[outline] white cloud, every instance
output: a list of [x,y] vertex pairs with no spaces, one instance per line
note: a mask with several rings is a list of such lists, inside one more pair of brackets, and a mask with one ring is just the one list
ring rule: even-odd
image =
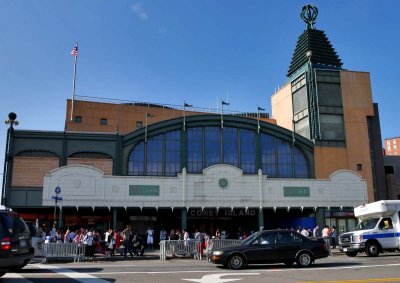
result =
[[148,16],[144,8],[142,7],[141,3],[137,2],[138,3],[134,3],[131,7],[132,10],[136,15],[139,19],[143,20],[147,20]]

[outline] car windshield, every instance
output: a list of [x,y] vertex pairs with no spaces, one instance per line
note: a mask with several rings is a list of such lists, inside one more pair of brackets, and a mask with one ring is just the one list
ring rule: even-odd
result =
[[243,244],[248,244],[250,243],[261,234],[260,230],[259,232],[256,232],[252,234],[240,243]]
[[375,228],[379,220],[379,218],[371,218],[373,219],[368,219],[362,220],[360,221],[357,227],[357,230],[362,230],[371,229]]

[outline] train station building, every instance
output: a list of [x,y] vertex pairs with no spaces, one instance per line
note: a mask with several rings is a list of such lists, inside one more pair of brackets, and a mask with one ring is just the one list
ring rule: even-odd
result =
[[[248,231],[271,228],[312,227],[318,224],[336,225],[340,231],[352,230],[356,224],[353,212],[354,206],[385,198],[385,181],[378,107],[373,101],[369,73],[343,69],[341,61],[325,33],[308,23],[307,27],[299,37],[290,63],[286,83],[271,95],[272,117],[265,113],[210,112],[187,105],[175,107],[154,103],[107,101],[87,98],[67,100],[64,132],[9,129],[3,189],[3,203],[30,220],[36,220],[45,227],[52,226],[54,219],[59,227],[91,227],[103,230],[109,227],[120,228],[129,223],[143,233],[149,225],[158,230],[175,228],[202,229],[211,234],[218,228],[228,230],[233,235],[240,229]],[[62,191],[58,194],[54,193],[57,186]],[[63,198],[55,204],[56,195]]]

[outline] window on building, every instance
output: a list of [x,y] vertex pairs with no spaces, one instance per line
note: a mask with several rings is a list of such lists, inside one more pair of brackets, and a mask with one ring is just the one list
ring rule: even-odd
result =
[[159,176],[163,175],[163,135],[158,135],[147,140],[147,147],[146,151],[147,155],[147,162],[146,171],[147,175],[154,176]]
[[223,154],[224,164],[229,164],[238,167],[239,165],[239,161],[238,140],[238,128],[224,127],[223,132]]
[[139,129],[137,128],[142,128],[143,126],[143,122],[141,121],[136,121],[136,128]]
[[144,142],[140,142],[140,143],[136,145],[130,155],[128,169],[128,175],[130,175],[139,176],[144,175],[144,157],[145,159],[144,150]]
[[294,147],[294,154],[293,152],[294,160],[294,173],[295,173],[294,177],[299,178],[308,178],[309,174],[308,165],[308,163],[304,154],[296,147]]
[[256,167],[255,144],[255,135],[254,131],[247,130],[241,129],[240,132],[240,160],[241,158],[240,166],[244,173],[248,173],[252,174],[256,173]]
[[180,131],[170,131],[172,132],[167,132],[165,135],[165,175],[168,176],[175,176],[180,170]]
[[77,123],[82,123],[83,119],[82,116],[75,116],[74,122]]
[[261,161],[263,174],[265,174],[269,177],[276,177],[277,175],[276,160],[276,138],[273,136],[266,134],[261,134]]
[[188,146],[188,173],[201,173],[203,169],[203,128],[199,127],[199,128],[187,128]]
[[357,164],[356,167],[357,167],[357,171],[362,171],[362,164]]
[[219,164],[221,163],[221,132],[219,127],[205,127],[205,167],[208,167],[212,165]]
[[289,143],[280,139],[277,139],[277,144],[278,172],[278,177],[287,178],[292,177],[292,154],[291,147]]
[[100,120],[100,124],[103,125],[107,125],[107,121],[108,122],[106,118],[101,118]]

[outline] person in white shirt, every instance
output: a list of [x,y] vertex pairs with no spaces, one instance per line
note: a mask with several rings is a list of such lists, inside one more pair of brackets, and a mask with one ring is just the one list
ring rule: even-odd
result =
[[165,229],[163,227],[160,232],[160,241],[162,241],[167,239],[167,233]]
[[152,228],[150,227],[148,227],[148,229],[146,233],[147,235],[147,244],[148,248],[153,249],[154,232]]
[[309,234],[306,228],[304,226],[302,230],[301,229],[301,234],[306,237],[310,236],[309,235]]

